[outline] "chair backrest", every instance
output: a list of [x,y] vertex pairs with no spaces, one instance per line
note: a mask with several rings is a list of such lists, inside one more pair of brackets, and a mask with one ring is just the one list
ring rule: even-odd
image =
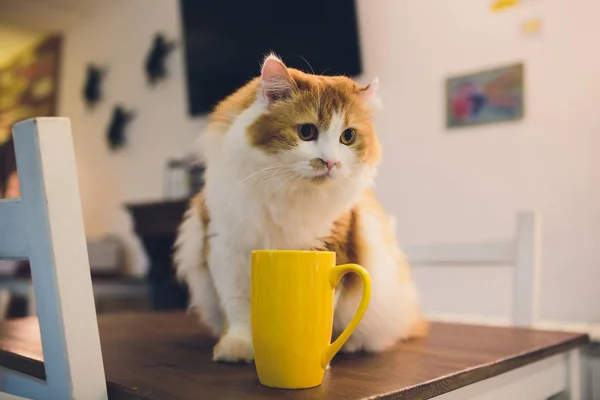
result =
[[21,198],[0,201],[0,259],[29,259],[30,263],[43,349],[48,397],[58,399],[107,399],[106,386],[82,215],[70,123],[67,118],[34,118],[14,125],[13,134],[21,192]]
[[515,238],[504,241],[480,243],[440,244],[408,247],[404,249],[411,266],[417,267],[421,265],[451,267],[455,265],[473,265],[481,267],[499,265],[515,265],[512,314],[511,319],[514,326],[532,326],[537,318],[537,307],[539,280],[541,240],[541,218],[539,214],[530,211],[517,213],[516,222]]

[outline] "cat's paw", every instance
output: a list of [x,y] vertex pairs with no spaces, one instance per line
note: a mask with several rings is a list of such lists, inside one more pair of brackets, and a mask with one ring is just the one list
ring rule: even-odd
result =
[[241,362],[250,363],[254,360],[254,354],[251,336],[237,333],[238,334],[227,334],[223,336],[213,350],[213,361],[224,362],[237,363]]

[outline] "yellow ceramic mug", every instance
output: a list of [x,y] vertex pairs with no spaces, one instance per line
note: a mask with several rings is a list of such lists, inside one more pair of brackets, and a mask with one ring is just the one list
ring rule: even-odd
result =
[[[371,286],[369,275],[363,268],[354,264],[335,266],[335,252],[301,251],[273,251],[265,250],[252,252],[251,291],[251,310],[252,330],[256,369],[261,383],[266,386],[279,388],[296,389],[314,387],[321,384],[326,366],[354,331],[365,313],[369,302]],[[334,342],[330,344],[332,332],[334,305],[334,289],[344,275],[350,272],[356,272],[363,280],[363,295],[356,314],[343,332]]]

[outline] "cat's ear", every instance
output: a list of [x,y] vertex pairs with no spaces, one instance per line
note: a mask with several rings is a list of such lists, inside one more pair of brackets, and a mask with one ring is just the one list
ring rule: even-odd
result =
[[379,79],[376,77],[370,84],[364,87],[359,89],[358,93],[359,95],[367,105],[370,108],[374,110],[381,109],[382,107],[382,102],[378,92],[379,83]]
[[265,58],[262,66],[261,75],[261,94],[264,99],[270,103],[287,97],[291,94],[295,86],[295,83],[284,63],[276,56],[272,54]]

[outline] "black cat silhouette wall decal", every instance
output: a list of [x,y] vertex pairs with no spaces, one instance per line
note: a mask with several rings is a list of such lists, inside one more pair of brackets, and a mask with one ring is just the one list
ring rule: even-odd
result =
[[148,82],[153,85],[160,80],[164,79],[167,75],[167,72],[165,63],[168,56],[176,46],[176,42],[174,41],[169,42],[162,33],[158,33],[155,37],[145,63],[145,70]]
[[110,150],[115,150],[124,146],[127,140],[125,131],[128,125],[135,117],[135,111],[127,111],[122,105],[117,105],[113,110],[111,120],[108,128],[107,137]]
[[86,105],[89,109],[93,109],[96,104],[101,100],[102,96],[102,88],[101,90],[102,81],[105,76],[107,72],[107,69],[96,66],[90,63],[87,68],[87,72],[83,90],[83,95]]

